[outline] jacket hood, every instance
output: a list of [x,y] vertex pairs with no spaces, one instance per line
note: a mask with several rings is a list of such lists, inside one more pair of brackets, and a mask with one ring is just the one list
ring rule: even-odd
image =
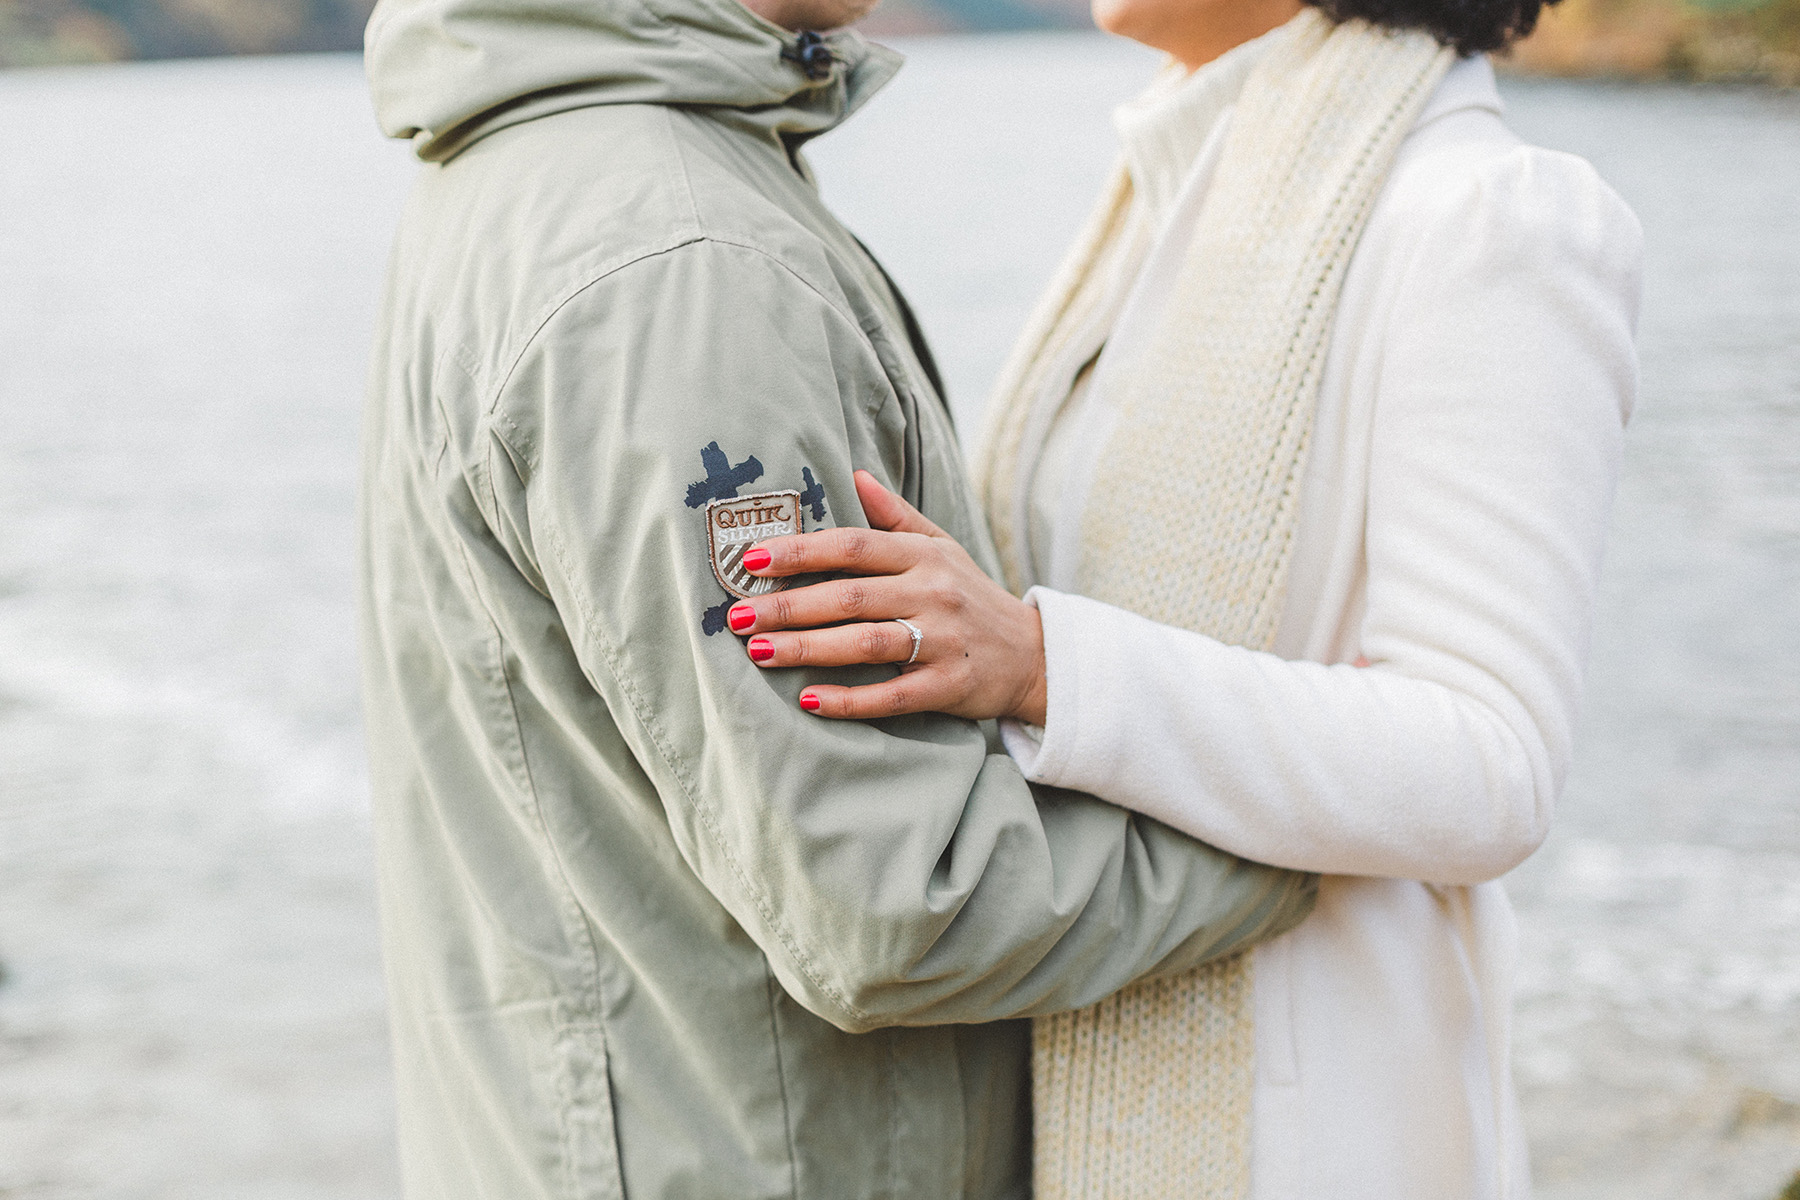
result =
[[442,162],[491,132],[556,112],[603,104],[654,103],[727,109],[735,121],[790,141],[816,136],[838,124],[898,71],[900,56],[846,31],[824,38],[834,57],[829,73],[815,80],[782,53],[795,45],[796,35],[763,19],[734,0],[379,0],[366,32],[367,69],[378,122],[386,135],[413,140],[420,158]]

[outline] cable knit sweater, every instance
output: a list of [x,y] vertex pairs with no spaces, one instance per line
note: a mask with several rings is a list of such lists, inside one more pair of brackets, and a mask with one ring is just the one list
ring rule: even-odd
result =
[[1583,160],[1522,145],[1504,126],[1490,66],[1481,57],[1456,64],[1416,124],[1374,210],[1348,275],[1329,349],[1302,492],[1287,596],[1272,652],[1237,649],[1074,594],[1071,546],[1089,507],[1107,503],[1090,486],[1114,411],[1108,381],[1162,314],[1185,227],[1204,195],[1229,109],[1204,138],[1160,142],[1127,116],[1127,160],[1139,194],[1173,196],[1113,310],[1047,389],[1050,455],[1021,464],[1012,536],[1032,548],[1031,597],[1043,614],[1050,691],[1044,730],[1007,726],[1007,746],[1033,780],[1099,794],[1252,860],[1327,873],[1317,913],[1300,929],[1255,951],[1256,1070],[1251,1193],[1257,1200],[1451,1200],[1528,1195],[1524,1145],[1507,1062],[1515,932],[1500,877],[1542,841],[1570,754],[1597,571],[1636,374],[1633,340],[1641,242],[1635,218]]

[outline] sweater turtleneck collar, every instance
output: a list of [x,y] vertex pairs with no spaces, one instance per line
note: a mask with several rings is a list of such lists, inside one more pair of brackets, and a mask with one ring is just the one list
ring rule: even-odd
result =
[[1185,178],[1212,133],[1237,100],[1252,69],[1291,27],[1291,22],[1236,47],[1191,73],[1171,59],[1140,95],[1115,109],[1114,119],[1134,193],[1145,208],[1153,228],[1159,228],[1168,215]]

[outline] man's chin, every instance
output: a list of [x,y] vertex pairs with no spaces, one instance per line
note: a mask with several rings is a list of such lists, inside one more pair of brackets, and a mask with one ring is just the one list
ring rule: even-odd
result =
[[814,0],[804,6],[817,12],[817,22],[806,27],[821,32],[841,30],[867,17],[878,7],[880,0]]
[[829,32],[842,29],[866,17],[877,7],[879,0],[739,0],[749,9],[765,19],[793,31]]

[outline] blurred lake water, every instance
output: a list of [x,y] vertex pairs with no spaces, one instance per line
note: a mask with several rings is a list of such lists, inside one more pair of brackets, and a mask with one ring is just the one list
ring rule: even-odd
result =
[[[0,982],[0,1197],[372,1199],[398,1189],[353,645],[352,524],[363,365],[388,240],[415,166],[372,128],[356,59],[325,56],[0,74]],[[1588,156],[1641,214],[1649,241],[1642,333],[1644,378],[1608,566],[1580,756],[1551,843],[1514,877],[1526,955],[1517,1057],[1542,1197],[1770,1200],[1800,1164],[1800,191],[1800,95],[1767,91],[1507,81],[1511,121],[1527,139]],[[826,194],[909,290],[938,346],[964,430],[978,429],[981,399],[1030,303],[1084,214],[1113,153],[1108,108],[1137,89],[1155,62],[1131,44],[1070,34],[916,40],[900,80],[812,154]]]

